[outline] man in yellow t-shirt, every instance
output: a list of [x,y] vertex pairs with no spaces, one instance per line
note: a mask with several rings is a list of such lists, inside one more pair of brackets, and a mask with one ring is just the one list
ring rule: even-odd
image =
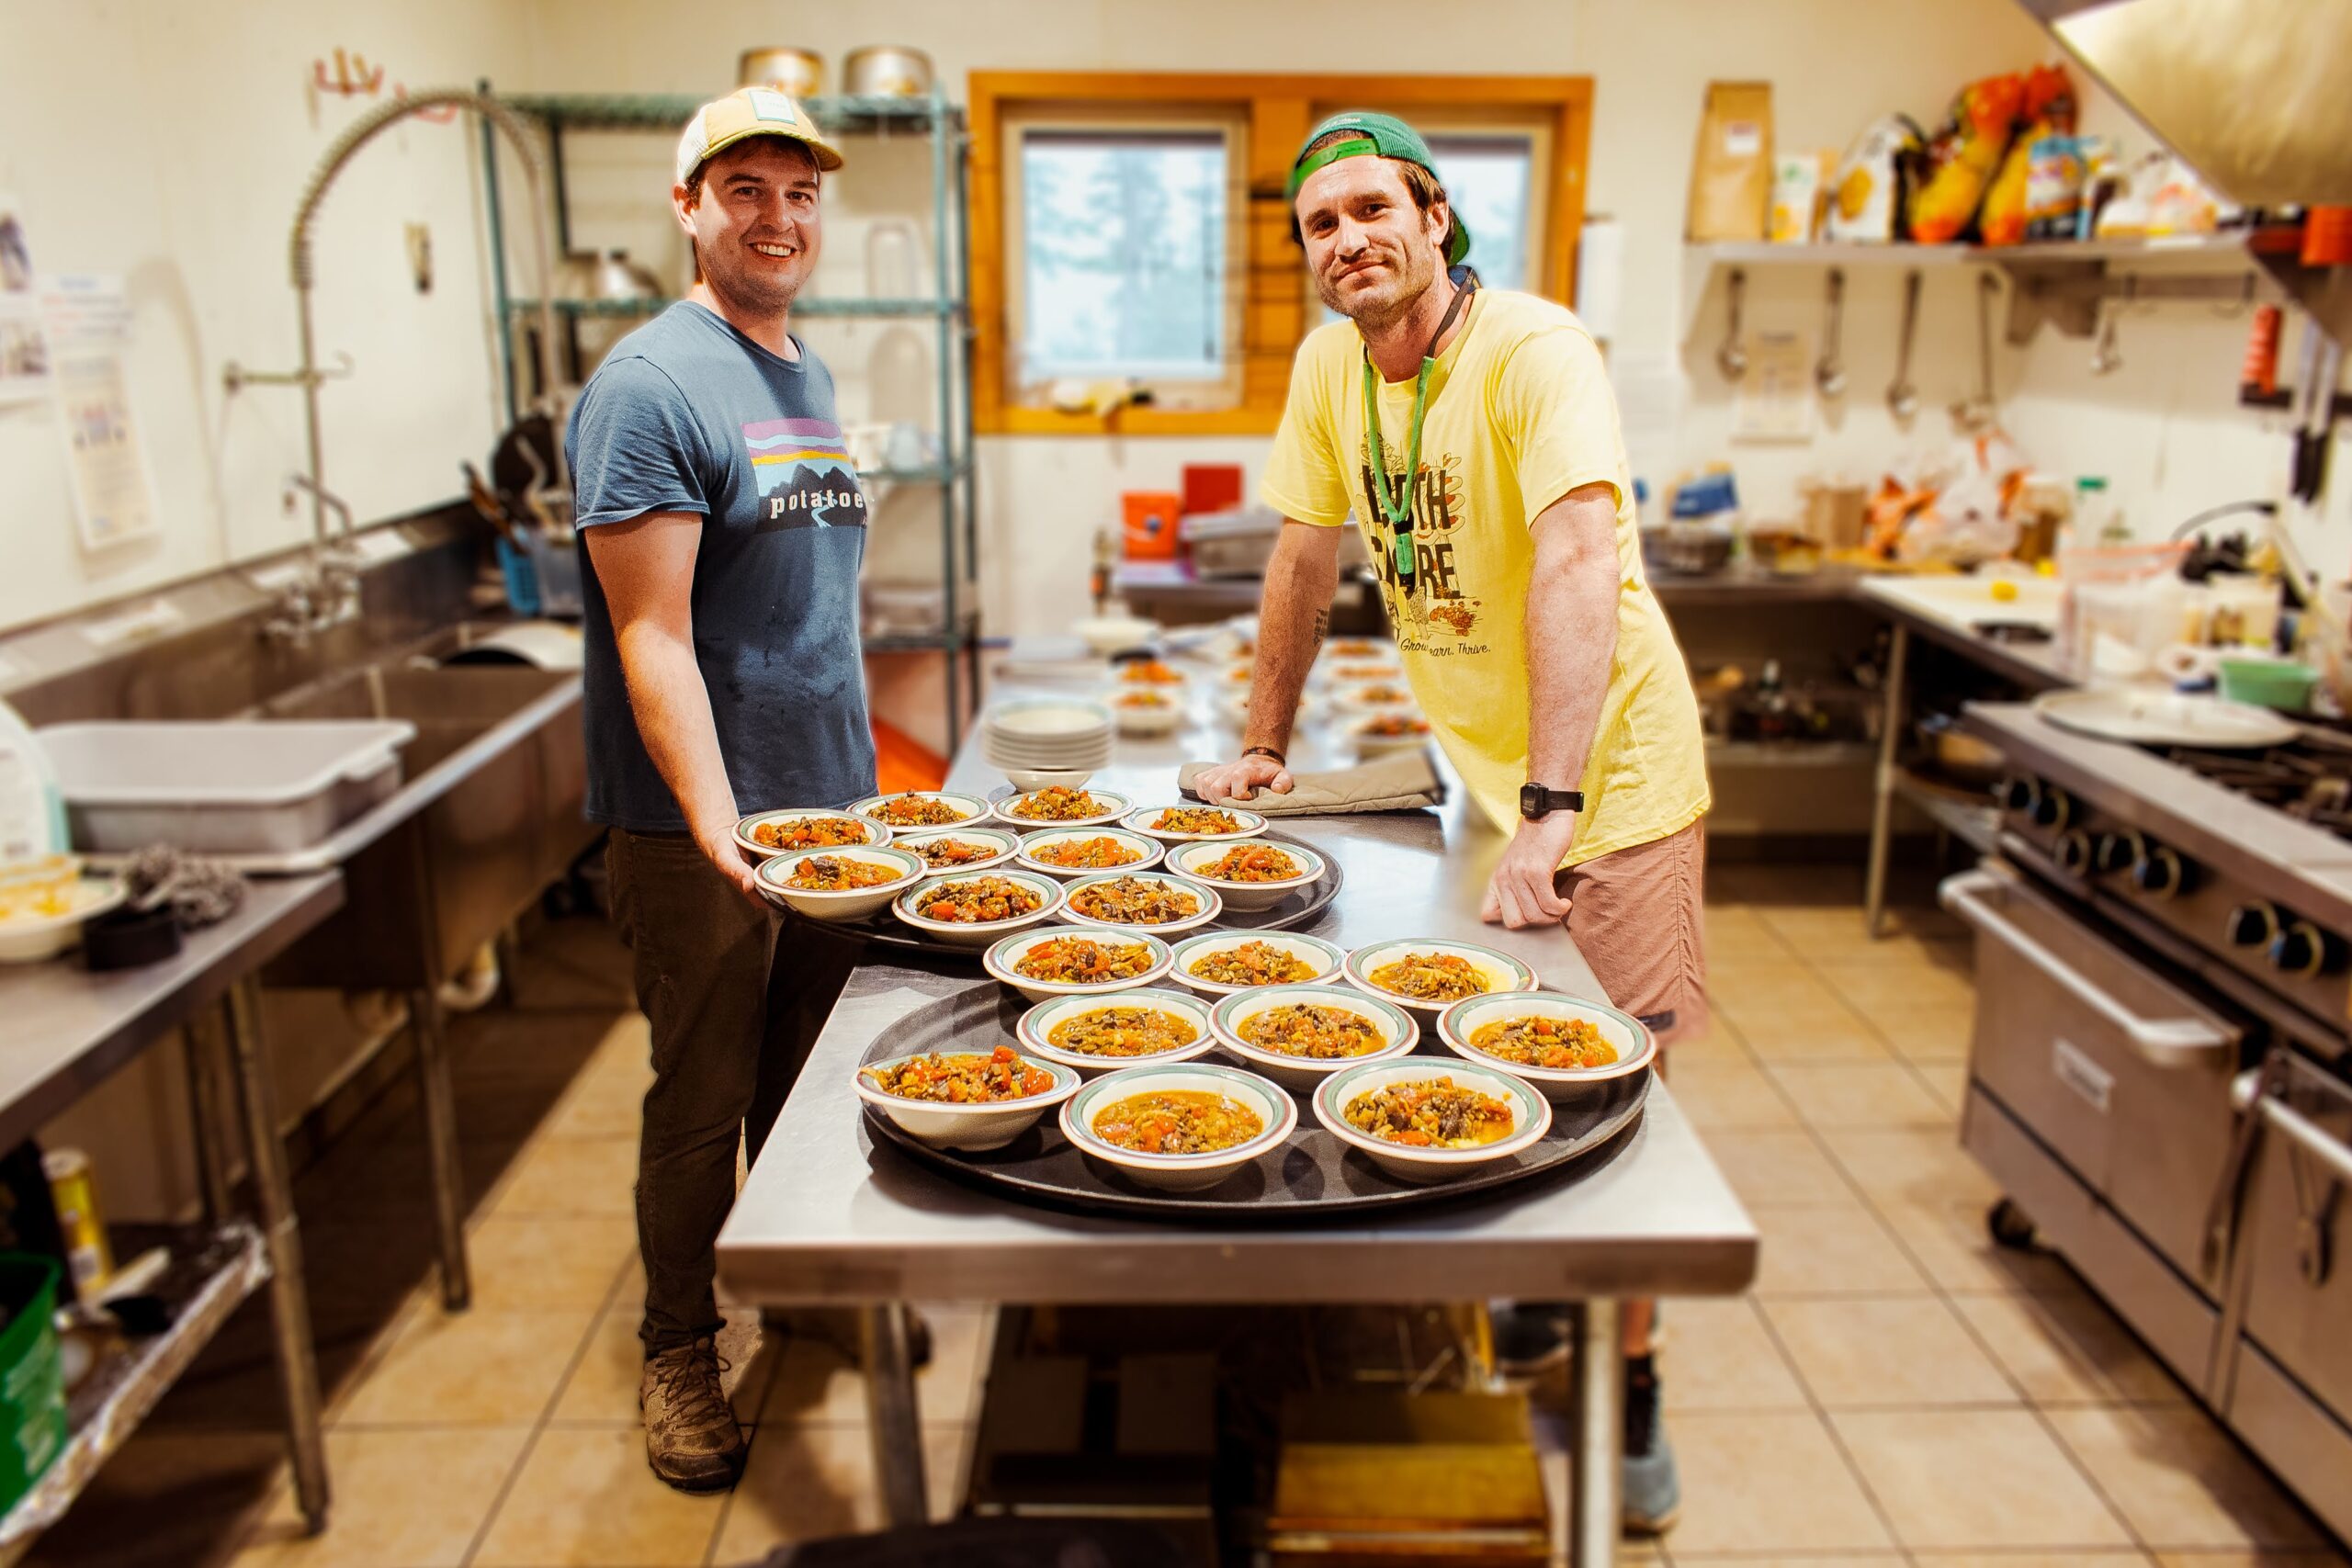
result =
[[[1702,818],[1710,805],[1698,708],[1685,663],[1640,562],[1633,494],[1612,395],[1596,344],[1570,310],[1530,295],[1481,289],[1462,261],[1469,245],[1420,137],[1394,117],[1352,111],[1323,121],[1303,145],[1289,181],[1295,223],[1318,294],[1343,320],[1315,330],[1302,344],[1261,494],[1287,519],[1266,578],[1250,714],[1241,758],[1201,774],[1194,788],[1205,799],[1247,799],[1256,788],[1290,789],[1284,751],[1302,684],[1327,630],[1341,525],[1352,510],[1369,544],[1408,676],[1441,744],[1488,818],[1510,836],[1487,892],[1484,917],[1515,928],[1564,920],[1610,998],[1667,1040],[1702,1026],[1706,1013],[1701,940]],[[1678,1495],[1661,1436],[1653,1472],[1642,1473],[1639,1435],[1630,1439],[1626,1490],[1631,1521],[1663,1529]],[[1628,1407],[1656,1412],[1646,1303],[1633,1303],[1625,1323],[1633,1378]]]

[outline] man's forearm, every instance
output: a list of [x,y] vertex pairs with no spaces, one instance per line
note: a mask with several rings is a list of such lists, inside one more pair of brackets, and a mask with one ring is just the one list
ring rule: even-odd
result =
[[707,687],[691,648],[659,628],[631,628],[620,636],[619,651],[632,711],[649,756],[681,807],[690,829],[699,839],[732,829],[739,815],[718,741]]
[[1287,750],[1292,719],[1307,675],[1328,631],[1331,602],[1337,584],[1336,553],[1296,533],[1309,525],[1287,523],[1270,565],[1262,595],[1249,717],[1244,731],[1244,745]]
[[1531,702],[1528,780],[1556,789],[1577,788],[1593,746],[1612,671],[1617,632],[1619,570],[1611,539],[1601,545],[1570,539],[1540,550],[1530,586],[1525,629]]

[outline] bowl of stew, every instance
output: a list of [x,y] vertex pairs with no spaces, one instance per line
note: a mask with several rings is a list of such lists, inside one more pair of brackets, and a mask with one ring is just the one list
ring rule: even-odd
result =
[[1399,1007],[1340,986],[1295,985],[1260,987],[1227,997],[1211,1009],[1212,1026],[1224,1051],[1287,1089],[1313,1089],[1328,1076],[1352,1066],[1392,1059],[1411,1053],[1419,1037],[1419,1024]]
[[1539,1140],[1552,1124],[1552,1104],[1530,1084],[1499,1069],[1471,1063],[1419,1058],[1351,1066],[1328,1077],[1313,1095],[1315,1117],[1339,1139],[1363,1153],[1394,1178],[1415,1182],[1436,1182],[1516,1155]]
[[794,808],[757,813],[744,818],[736,825],[735,840],[757,861],[800,850],[885,845],[892,841],[895,831],[887,824],[847,810]]
[[1044,874],[1005,866],[987,872],[935,874],[901,893],[889,906],[899,921],[949,946],[978,948],[990,944],[1008,932],[1040,924],[1060,909],[1064,898],[1060,884]]
[[1140,1185],[1169,1191],[1198,1191],[1216,1187],[1268,1153],[1281,1148],[1298,1121],[1298,1108],[1291,1096],[1256,1075],[1206,1062],[1131,1066],[1096,1077],[1063,1103],[1058,1122],[1064,1136],[1092,1162]]
[[1112,927],[1052,925],[1015,932],[994,942],[982,957],[986,972],[1034,1002],[1066,997],[1096,997],[1151,985],[1164,976],[1174,960],[1167,944],[1147,933]]
[[910,791],[869,796],[851,804],[849,811],[888,827],[896,833],[986,821],[991,814],[989,803],[976,796],[942,791]]
[[1451,1006],[1438,1017],[1437,1031],[1446,1046],[1464,1060],[1501,1070],[1527,1080],[1549,1100],[1560,1103],[1649,1066],[1657,1050],[1654,1034],[1634,1017],[1611,1006],[1548,992],[1478,996]]
[[1168,853],[1169,869],[1212,886],[1228,908],[1250,913],[1270,908],[1321,876],[1326,866],[1319,853],[1294,842],[1254,839],[1241,841],[1184,844]]
[[912,830],[896,835],[891,840],[892,847],[904,849],[922,857],[933,874],[977,874],[1006,864],[1016,858],[1022,843],[1019,834],[999,827],[957,826],[949,828]]
[[1199,999],[1172,990],[1146,987],[1102,996],[1058,997],[1032,1008],[1020,1021],[1015,1034],[1021,1049],[1035,1056],[1071,1067],[1090,1077],[1145,1064],[1164,1065],[1191,1060],[1215,1048],[1217,1043],[1210,1028],[1209,1008]]
[[1159,872],[1135,873],[1123,871],[1083,875],[1068,885],[1066,905],[1068,919],[1147,929],[1164,935],[1205,925],[1216,919],[1223,908],[1219,893],[1205,885]]
[[910,1135],[931,1146],[968,1151],[1001,1148],[1035,1124],[1043,1114],[1078,1092],[1082,1081],[1074,1068],[1023,1057],[1012,1044],[1000,1044],[989,1052],[916,1053],[859,1066],[854,1089],[861,1099]]
[[1016,795],[995,804],[994,812],[999,822],[1023,830],[1097,826],[1114,823],[1134,807],[1130,798],[1111,791],[1087,788],[1082,783],[1077,786],[1057,784]]
[[1367,715],[1346,723],[1344,729],[1359,758],[1366,760],[1417,750],[1429,743],[1433,734],[1430,721],[1414,709],[1399,708]]
[[757,865],[753,874],[763,895],[771,901],[811,919],[831,922],[857,920],[874,915],[928,873],[921,857],[895,846],[854,846],[842,848],[801,850],[775,855]]
[[1268,820],[1260,814],[1232,807],[1182,803],[1168,806],[1146,807],[1131,812],[1121,826],[1170,843],[1235,840],[1262,834]]
[[1511,955],[1478,944],[1430,938],[1414,938],[1365,945],[1350,952],[1342,971],[1347,982],[1368,993],[1432,1017],[1453,1004],[1474,996],[1535,990],[1538,981],[1531,966]]
[[1344,950],[1324,939],[1288,931],[1217,931],[1200,933],[1175,944],[1170,976],[1189,987],[1219,998],[1269,986],[1320,983],[1337,975],[1345,957]]
[[1108,871],[1145,871],[1159,863],[1164,847],[1152,838],[1116,828],[1091,827],[1030,833],[1022,842],[1017,862],[1024,868],[1068,880]]

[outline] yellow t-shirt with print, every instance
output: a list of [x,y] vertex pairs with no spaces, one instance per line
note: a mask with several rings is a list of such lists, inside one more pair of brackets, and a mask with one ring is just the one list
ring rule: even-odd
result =
[[[1528,779],[1530,696],[1524,634],[1535,517],[1572,489],[1606,481],[1617,493],[1618,633],[1609,686],[1580,786],[1586,801],[1565,865],[1664,838],[1696,821],[1711,805],[1698,708],[1684,660],[1642,568],[1632,489],[1612,394],[1595,342],[1569,310],[1528,294],[1482,289],[1473,295],[1466,326],[1436,361],[1428,393],[1419,468],[1412,482],[1409,566],[1401,571],[1390,527],[1371,491],[1363,389],[1364,354],[1354,323],[1337,321],[1310,333],[1296,355],[1284,414],[1261,487],[1264,502],[1299,523],[1338,526],[1352,510],[1363,529],[1409,681],[1441,743],[1486,813],[1506,832],[1519,822],[1518,790]],[[1390,496],[1403,481],[1415,382],[1382,383],[1376,395]]]

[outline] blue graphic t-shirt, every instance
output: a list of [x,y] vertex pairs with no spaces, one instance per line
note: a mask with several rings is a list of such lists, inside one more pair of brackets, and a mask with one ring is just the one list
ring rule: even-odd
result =
[[[705,518],[691,588],[695,648],[738,808],[745,813],[787,807],[839,807],[875,789],[875,759],[864,686],[856,606],[868,505],[837,426],[831,377],[805,345],[797,363],[771,354],[703,305],[682,300],[614,346],[582,392],[566,436],[581,529],[663,512],[696,513]],[[680,831],[687,824],[646,750],[630,708],[607,604],[583,547],[587,816],[636,831]]]

